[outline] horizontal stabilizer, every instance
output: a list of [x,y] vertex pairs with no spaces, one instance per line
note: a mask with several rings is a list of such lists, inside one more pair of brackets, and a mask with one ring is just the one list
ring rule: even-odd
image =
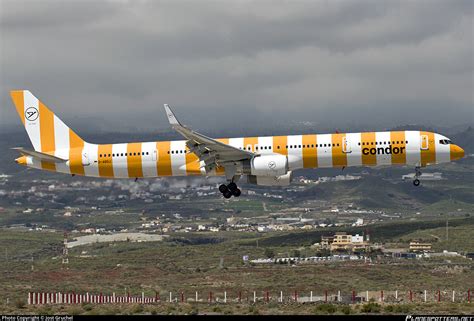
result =
[[40,160],[43,161],[55,163],[61,163],[69,161],[67,159],[63,159],[55,156],[44,153],[41,152],[28,150],[21,147],[16,147],[11,149],[16,150],[22,154],[22,155],[31,156]]

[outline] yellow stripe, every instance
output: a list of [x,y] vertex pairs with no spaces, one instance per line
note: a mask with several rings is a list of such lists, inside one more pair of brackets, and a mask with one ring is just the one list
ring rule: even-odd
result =
[[69,133],[70,149],[69,153],[70,155],[69,159],[70,169],[71,174],[84,175],[84,168],[82,164],[82,151],[84,146],[84,142],[73,131],[69,129]]
[[[217,175],[221,175],[225,173],[225,168],[221,166],[218,166],[216,169],[216,173]],[[216,139],[216,140],[225,144],[229,144],[229,139],[227,138],[218,138],[220,139]]]
[[318,167],[317,152],[316,143],[317,145],[317,136],[315,135],[303,135],[302,137],[303,149],[303,167],[306,168],[314,168]]
[[[247,147],[250,147],[250,151],[252,152],[255,151],[255,145],[259,144],[258,143],[258,137],[244,137],[244,149],[248,151]],[[251,146],[248,146],[249,145]]]
[[127,146],[127,163],[128,175],[130,178],[134,178],[143,177],[142,164],[142,157],[141,152],[142,150],[141,143],[128,143]]
[[54,126],[54,114],[41,102],[39,102],[40,125],[40,129],[41,151],[44,152],[51,152],[55,150]]
[[170,149],[170,144],[169,140],[164,142],[157,142],[158,159],[157,162],[157,170],[158,176],[171,176],[172,174],[171,160]]
[[[405,132],[403,131],[395,131],[390,133],[391,144],[392,148],[392,164],[406,164],[406,149],[405,136]],[[394,148],[398,148],[403,151],[396,154],[393,151]]]
[[186,171],[187,175],[199,175],[201,174],[199,158],[193,153],[189,153],[189,150],[186,146]]
[[[428,164],[433,164],[436,162],[436,158],[435,143],[434,133],[428,132],[420,132],[420,135],[424,135],[428,136],[428,150],[421,150],[421,165],[424,166]],[[421,136],[420,139],[421,141]]]
[[332,134],[332,145],[333,143],[332,152],[332,156],[333,166],[336,167],[343,167],[347,166],[347,154],[343,152],[343,142],[346,135],[347,134]]
[[[54,154],[55,147],[54,128],[54,116],[52,112],[41,102],[39,102],[40,126],[40,130],[41,152],[49,152],[49,154]],[[51,171],[55,171],[57,166],[53,163],[42,161],[41,164],[43,169],[46,169]]]
[[10,94],[13,101],[15,105],[18,114],[23,124],[24,126],[25,124],[25,119],[24,112],[25,114],[24,107],[24,95],[22,90],[18,90],[20,91],[11,91]]
[[282,154],[283,155],[288,155],[287,142],[287,136],[274,136],[273,139],[273,152]]
[[368,148],[369,150],[372,148],[376,148],[375,142],[376,140],[376,136],[375,132],[368,132],[366,133],[361,133],[361,137],[362,163],[364,165],[376,165],[376,156],[375,152],[372,156],[369,152],[368,155],[364,155],[364,149]]
[[113,167],[112,148],[112,144],[109,144],[105,145],[99,145],[98,150],[99,157],[98,160],[98,165],[99,175],[102,177],[114,177]]

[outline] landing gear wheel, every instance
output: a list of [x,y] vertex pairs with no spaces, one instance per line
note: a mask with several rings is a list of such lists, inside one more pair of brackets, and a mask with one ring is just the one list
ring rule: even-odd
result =
[[228,199],[232,196],[232,192],[228,190],[229,191],[224,192],[223,195],[226,199]]
[[234,191],[238,189],[237,185],[235,184],[237,183],[232,182],[228,184],[227,187],[229,190],[233,192]]
[[238,188],[234,190],[233,189],[232,193],[235,197],[239,197],[241,194],[241,190]]
[[419,186],[420,184],[420,180],[419,179],[415,179],[413,182],[414,186]]
[[219,191],[224,194],[225,193],[229,190],[227,186],[225,184],[221,184],[219,187]]

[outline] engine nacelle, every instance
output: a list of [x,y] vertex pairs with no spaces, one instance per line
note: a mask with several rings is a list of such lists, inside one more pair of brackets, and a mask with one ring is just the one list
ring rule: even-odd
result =
[[257,176],[263,176],[272,177],[281,176],[287,174],[288,170],[288,160],[286,156],[278,154],[274,154],[272,155],[263,155],[254,157],[250,162],[250,172],[249,174]]
[[267,176],[262,176],[248,175],[247,178],[248,183],[257,185],[270,186],[287,186],[291,183],[292,177],[292,172],[290,171],[283,175],[271,177]]

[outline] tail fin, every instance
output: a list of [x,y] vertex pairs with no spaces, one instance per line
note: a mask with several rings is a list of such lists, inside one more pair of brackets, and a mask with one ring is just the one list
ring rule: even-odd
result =
[[84,141],[58,118],[50,109],[40,101],[28,90],[15,90],[10,92],[13,101],[17,111],[24,125],[35,151],[51,153],[58,150],[80,147],[84,146]]

